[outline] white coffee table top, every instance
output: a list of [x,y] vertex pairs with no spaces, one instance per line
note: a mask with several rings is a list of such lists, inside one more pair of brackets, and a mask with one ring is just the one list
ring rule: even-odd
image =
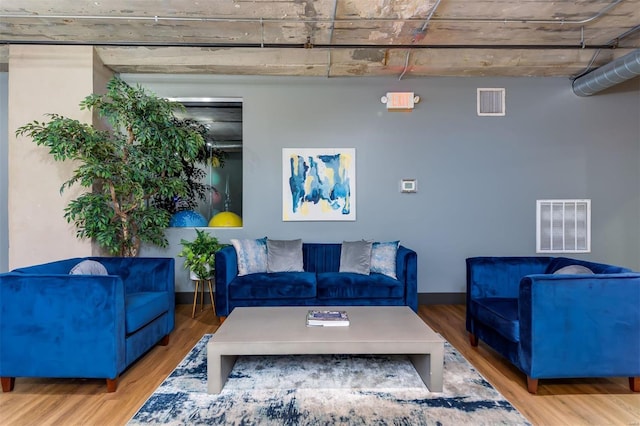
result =
[[[236,307],[213,336],[213,342],[222,344],[259,345],[294,343],[300,344],[313,343],[317,353],[318,343],[367,345],[367,343],[386,344],[395,349],[394,354],[401,350],[397,345],[423,343],[441,343],[445,340],[424,323],[416,313],[406,306],[320,306],[316,307]],[[306,327],[306,316],[309,309],[328,310],[345,310],[349,317],[350,325],[345,327]],[[380,353],[380,347],[373,352]]]

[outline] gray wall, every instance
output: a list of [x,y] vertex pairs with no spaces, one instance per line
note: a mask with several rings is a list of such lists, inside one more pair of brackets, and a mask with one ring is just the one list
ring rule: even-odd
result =
[[0,273],[8,271],[8,173],[8,84],[8,73],[2,72],[0,75]]
[[[460,293],[465,291],[465,257],[489,255],[535,255],[535,201],[544,198],[590,198],[592,202],[592,254],[573,256],[640,269],[640,80],[633,81],[595,96],[580,99],[571,92],[568,78],[435,78],[398,80],[394,78],[265,78],[247,77],[136,75],[122,75],[127,82],[139,83],[161,96],[243,97],[244,101],[244,161],[243,228],[211,230],[225,243],[231,238],[253,238],[265,236],[277,239],[301,238],[308,242],[337,242],[363,238],[377,240],[397,239],[418,253],[418,288],[420,293]],[[357,220],[353,222],[282,222],[281,149],[285,147],[355,147],[357,167]],[[476,117],[476,89],[480,87],[506,87],[507,117]],[[423,99],[412,113],[388,113],[379,98],[388,91],[413,91]],[[172,228],[167,233],[171,243],[168,249],[144,247],[142,255],[174,256],[180,250],[179,239],[195,236],[193,229]],[[403,178],[417,178],[418,194],[400,194],[399,181]],[[192,287],[178,257],[177,291],[192,291]]]

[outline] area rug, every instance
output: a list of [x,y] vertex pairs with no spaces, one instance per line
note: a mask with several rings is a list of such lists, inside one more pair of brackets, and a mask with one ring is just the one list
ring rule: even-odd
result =
[[303,355],[275,356],[245,356],[239,357],[221,393],[217,395],[207,393],[206,343],[212,335],[205,335],[178,366],[129,421],[129,425],[351,425],[529,425],[526,419],[449,344],[445,342],[444,369],[444,392],[434,393],[428,391],[407,356]]

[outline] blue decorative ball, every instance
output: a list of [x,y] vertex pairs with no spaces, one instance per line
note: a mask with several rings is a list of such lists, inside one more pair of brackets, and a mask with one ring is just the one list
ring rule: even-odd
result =
[[208,223],[204,216],[199,213],[195,211],[190,210],[186,210],[175,213],[171,218],[169,225],[171,227],[207,227]]

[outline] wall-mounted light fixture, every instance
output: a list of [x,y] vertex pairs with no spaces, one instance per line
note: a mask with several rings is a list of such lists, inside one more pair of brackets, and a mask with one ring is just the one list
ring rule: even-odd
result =
[[420,101],[420,97],[412,92],[387,92],[386,95],[381,97],[381,102],[387,105],[387,111],[412,111],[415,105]]

